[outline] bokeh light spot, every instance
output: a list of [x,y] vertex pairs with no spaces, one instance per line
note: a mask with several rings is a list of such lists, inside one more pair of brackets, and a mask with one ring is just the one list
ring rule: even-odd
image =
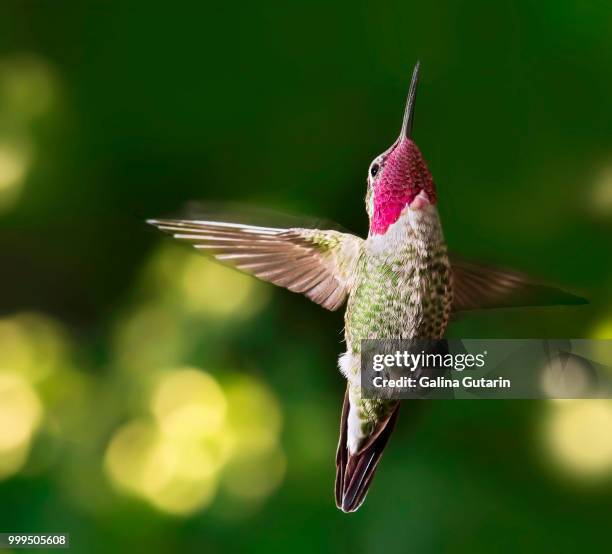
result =
[[119,429],[112,439],[108,447],[105,458],[105,468],[115,483],[126,490],[139,495],[152,494],[163,487],[170,481],[175,463],[171,450],[163,447],[160,436],[154,423],[144,420],[136,420]]
[[5,477],[19,470],[26,459],[31,439],[40,422],[43,410],[38,396],[32,387],[21,375],[5,371],[0,373],[0,430],[0,459],[4,460],[0,468],[0,478]]
[[228,426],[235,441],[236,451],[244,455],[266,451],[273,448],[277,443],[282,424],[282,416],[280,407],[274,395],[263,384],[251,377],[245,376],[239,376],[231,380],[225,388],[229,406],[228,415]]
[[170,484],[166,487],[162,489],[150,498],[152,504],[159,509],[165,512],[176,515],[187,515],[205,507],[210,504],[214,497],[216,490],[216,480],[211,478],[194,480],[177,478]]
[[602,215],[608,215],[612,213],[612,166],[606,166],[599,174],[596,179],[592,189],[591,200],[591,206],[594,213]]
[[264,304],[268,297],[268,291],[266,286],[258,282],[253,278],[220,264],[192,254],[187,260],[180,281],[184,297],[185,306],[187,310],[220,317],[233,315],[245,318],[258,311]]
[[2,94],[3,104],[10,113],[18,115],[27,119],[41,115],[51,109],[55,101],[57,88],[56,84],[57,80],[51,67],[40,58],[30,55],[22,55],[2,60],[0,64],[0,93]]
[[609,431],[612,427],[612,401],[607,400],[569,400],[552,404],[546,426],[546,435],[551,454],[562,468],[573,473],[577,476],[588,478],[601,476],[612,471],[612,435]]
[[0,451],[8,450],[30,440],[31,435],[39,423],[42,412],[42,406],[36,393],[22,376],[3,372],[0,376],[0,428],[2,432],[0,436]]
[[11,208],[18,198],[25,178],[31,163],[31,154],[30,150],[23,142],[1,137],[0,135],[0,210]]
[[281,426],[281,413],[276,398],[264,385],[252,377],[234,376],[224,388],[210,374],[195,368],[183,367],[162,373],[152,390],[149,407],[154,417],[135,420],[118,429],[108,445],[104,465],[109,478],[120,489],[139,497],[163,512],[185,516],[212,503],[221,478],[225,490],[232,498],[249,505],[264,498],[277,488],[284,476],[286,461],[278,440]]
[[22,326],[15,319],[5,319],[0,321],[0,371],[7,369],[14,371],[25,372],[31,365],[33,361],[33,354],[30,343]]
[[62,364],[67,356],[67,340],[63,331],[56,322],[41,314],[31,313],[23,313],[16,316],[0,320],[0,373],[5,369],[19,373],[25,377],[31,383],[36,383],[46,378],[57,368]]
[[198,438],[213,435],[219,432],[224,422],[227,408],[225,397],[221,388],[213,378],[205,372],[190,368],[184,368],[168,372],[158,385],[151,401],[151,408],[163,432],[171,436],[181,436]]
[[[216,489],[217,475],[216,470],[209,457],[195,455],[194,449],[185,449],[187,443],[170,438],[161,433],[153,421],[136,420],[119,429],[109,444],[105,457],[105,468],[112,481],[120,488],[145,500],[160,510],[172,514],[185,515],[203,507],[212,501]],[[202,464],[199,471],[192,471],[197,463]],[[181,463],[188,456],[190,464]]]

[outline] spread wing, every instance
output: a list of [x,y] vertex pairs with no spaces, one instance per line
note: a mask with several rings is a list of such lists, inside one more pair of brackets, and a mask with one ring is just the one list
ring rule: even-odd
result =
[[555,287],[537,283],[521,273],[479,264],[464,261],[452,256],[451,261],[453,281],[453,310],[457,311],[496,308],[561,305],[577,305],[588,303],[585,299]]
[[313,301],[330,310],[337,310],[345,301],[353,276],[357,260],[362,248],[363,240],[353,235],[332,230],[263,227],[215,221],[183,220],[148,220],[149,223],[183,241],[189,242],[197,249],[212,256],[218,260],[261,279],[305,295]]

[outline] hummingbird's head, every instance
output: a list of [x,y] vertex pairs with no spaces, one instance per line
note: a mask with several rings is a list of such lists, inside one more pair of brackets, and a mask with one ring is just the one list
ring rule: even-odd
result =
[[399,137],[392,146],[373,160],[368,171],[368,188],[366,198],[366,207],[370,220],[370,234],[384,234],[390,225],[396,222],[405,209],[420,210],[436,204],[436,192],[432,178],[419,149],[411,138],[414,108],[419,71],[419,62],[414,70],[407,100],[402,127]]

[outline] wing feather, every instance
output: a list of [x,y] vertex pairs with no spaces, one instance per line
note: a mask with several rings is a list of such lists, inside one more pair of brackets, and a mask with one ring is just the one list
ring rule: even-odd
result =
[[585,299],[555,287],[535,282],[525,275],[511,270],[502,269],[491,266],[464,261],[453,256],[451,261],[453,280],[453,311],[528,306],[565,305],[575,305],[588,303]]
[[332,230],[262,227],[214,221],[168,220],[151,220],[147,222],[172,235],[177,239],[190,243],[198,250],[242,271],[295,292],[303,293],[317,303],[330,310],[338,309],[347,297],[363,240],[353,235]]

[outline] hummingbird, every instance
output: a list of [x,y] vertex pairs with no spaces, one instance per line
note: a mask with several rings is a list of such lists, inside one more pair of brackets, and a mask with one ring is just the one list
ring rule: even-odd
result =
[[347,381],[340,421],[340,433],[336,456],[335,498],[337,507],[344,512],[355,512],[363,503],[382,455],[398,419],[400,401],[393,399],[370,399],[362,397],[360,387],[361,341],[365,339],[442,339],[452,313],[467,310],[505,307],[585,303],[584,299],[551,286],[536,283],[522,273],[466,261],[450,255],[445,242],[437,206],[438,194],[428,167],[412,136],[420,64],[417,62],[412,75],[400,132],[393,144],[371,162],[368,169],[365,202],[369,223],[369,235],[364,239],[349,233],[300,227],[285,228],[257,226],[225,221],[177,219],[153,219],[146,221],[182,241],[187,241],[200,251],[255,277],[304,295],[328,310],[336,310],[346,304],[344,319],[346,351],[339,356],[338,367]]

